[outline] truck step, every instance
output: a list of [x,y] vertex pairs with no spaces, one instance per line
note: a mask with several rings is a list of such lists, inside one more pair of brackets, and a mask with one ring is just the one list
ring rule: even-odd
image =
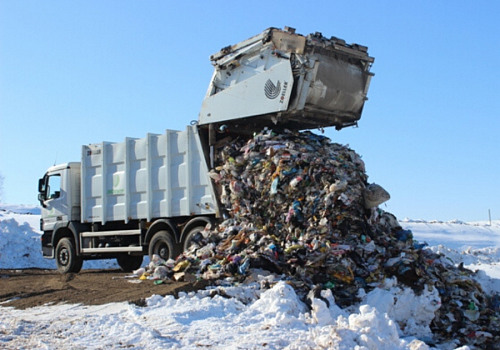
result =
[[142,234],[140,229],[135,229],[137,230],[127,230],[107,231],[86,232],[81,233],[81,237],[95,237],[112,236],[133,235],[138,235]]
[[142,252],[143,248],[140,246],[130,246],[126,247],[114,247],[92,248],[83,248],[81,253],[88,254],[111,253],[124,252]]

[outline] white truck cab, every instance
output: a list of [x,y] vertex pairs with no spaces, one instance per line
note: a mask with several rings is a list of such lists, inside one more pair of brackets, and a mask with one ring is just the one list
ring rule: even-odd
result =
[[66,224],[73,220],[80,221],[80,176],[81,170],[79,162],[72,162],[54,166],[48,169],[44,177],[39,180],[39,193],[38,198],[42,206],[42,214],[41,231],[52,231],[57,224]]

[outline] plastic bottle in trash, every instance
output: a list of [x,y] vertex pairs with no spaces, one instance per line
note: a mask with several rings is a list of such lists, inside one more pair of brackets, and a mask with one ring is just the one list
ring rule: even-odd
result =
[[276,194],[278,189],[279,178],[277,176],[273,181],[271,185],[271,189],[270,194]]
[[247,258],[245,258],[243,262],[238,268],[238,272],[243,275],[245,275],[248,270],[250,263],[249,259]]
[[290,185],[292,188],[296,188],[298,184],[302,179],[302,177],[300,176],[295,177],[293,180],[290,181]]

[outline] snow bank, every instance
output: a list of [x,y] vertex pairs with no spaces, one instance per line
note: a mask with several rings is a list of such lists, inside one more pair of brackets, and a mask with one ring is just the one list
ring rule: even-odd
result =
[[432,333],[429,326],[435,316],[435,312],[441,305],[439,294],[435,287],[432,291],[426,286],[421,294],[417,296],[412,289],[398,287],[395,279],[387,281],[389,289],[378,288],[369,293],[364,302],[374,308],[381,314],[386,314],[398,324],[401,331],[401,335],[408,336],[415,336],[421,338],[431,337]]
[[[40,213],[40,208],[31,206],[20,206],[5,204],[0,204],[0,269],[19,269],[30,268],[55,269],[56,265],[54,259],[46,259],[42,257],[40,237],[42,233],[39,231]],[[102,260],[98,261],[85,261],[83,267],[85,269],[120,268],[115,260]]]
[[422,242],[427,242],[430,246],[445,245],[449,248],[460,250],[464,250],[470,247],[474,249],[493,247],[500,247],[500,221],[494,221],[490,226],[488,222],[464,223],[457,220],[446,222],[435,221],[429,222],[421,220],[412,220],[406,219],[399,222],[404,229],[411,230],[415,239]]
[[[122,303],[99,306],[59,305],[33,308],[27,312],[3,307],[0,316],[2,331],[0,342],[9,347],[73,349],[111,348],[184,349],[215,348],[220,349],[253,349],[257,348],[301,350],[316,349],[384,349],[392,350],[407,349],[430,349],[422,341],[415,339],[400,339],[397,324],[387,315],[368,305],[359,306],[359,312],[348,315],[337,315],[327,323],[317,323],[316,318],[311,316],[292,288],[283,282],[279,282],[271,289],[263,292],[260,297],[247,306],[234,298],[225,298],[218,295],[211,297],[204,291],[194,294],[183,294],[177,299],[171,296],[164,297],[154,296],[147,300],[147,307],[143,308]],[[333,315],[337,312],[334,304],[330,304],[333,309]],[[325,311],[330,312],[323,301],[318,300],[324,304]]]
[[54,261],[41,259],[41,251],[40,234],[36,233],[30,225],[26,222],[20,225],[14,218],[4,220],[0,221],[0,269],[28,268],[33,267],[48,269],[56,267]]

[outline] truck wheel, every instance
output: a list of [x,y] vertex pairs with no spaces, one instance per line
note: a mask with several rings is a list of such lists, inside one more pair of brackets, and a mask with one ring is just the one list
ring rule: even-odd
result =
[[77,273],[81,270],[83,263],[83,259],[76,255],[76,251],[74,243],[72,239],[68,238],[62,238],[58,243],[56,249],[56,263],[58,271],[62,273]]
[[150,242],[149,247],[149,256],[151,261],[154,254],[159,256],[162,259],[166,261],[171,258],[175,260],[175,254],[174,245],[171,237],[167,231],[158,231],[153,237]]
[[118,256],[116,260],[122,271],[126,272],[130,272],[138,269],[141,267],[143,260],[143,256],[127,255],[120,255],[122,256]]
[[187,251],[193,242],[193,238],[197,238],[199,237],[195,237],[202,231],[204,231],[205,227],[206,226],[196,226],[189,230],[189,231],[184,239],[183,247],[183,251]]

